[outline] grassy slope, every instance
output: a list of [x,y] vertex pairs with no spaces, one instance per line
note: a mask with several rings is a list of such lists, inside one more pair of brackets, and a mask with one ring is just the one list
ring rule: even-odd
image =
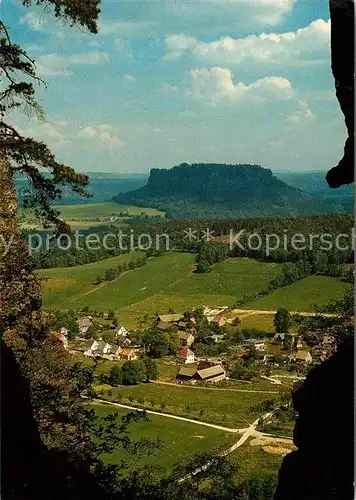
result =
[[312,311],[314,304],[323,305],[327,303],[332,299],[340,299],[344,294],[347,287],[347,283],[342,282],[341,279],[323,276],[310,276],[296,282],[289,286],[278,289],[268,296],[252,301],[242,307],[248,309],[275,310],[279,307],[283,307],[293,311]]
[[[278,272],[279,266],[275,264],[268,264],[248,259],[229,259],[214,266],[212,271],[201,275],[193,273],[195,259],[195,255],[183,253],[170,253],[161,257],[149,260],[147,266],[127,273],[115,281],[96,288],[92,284],[98,274],[122,260],[137,257],[132,255],[126,255],[75,268],[52,269],[40,272],[51,278],[44,286],[45,298],[45,306],[50,307],[75,308],[87,305],[97,309],[114,309],[120,311],[121,320],[126,322],[130,327],[137,326],[137,318],[146,315],[151,316],[156,312],[165,313],[170,307],[179,312],[203,305],[233,305],[237,298],[252,291],[260,291]],[[82,295],[93,289],[93,293]]]
[[[141,455],[137,457],[132,457],[123,450],[119,449],[112,455],[105,457],[111,463],[119,463],[122,459],[128,462],[130,470],[145,465],[153,465],[162,469],[160,474],[164,474],[171,471],[172,467],[180,461],[184,456],[207,452],[213,452],[227,447],[236,436],[215,429],[153,415],[148,415],[150,422],[140,422],[132,424],[129,428],[129,435],[134,440],[145,438],[163,440],[163,445],[153,456]],[[116,413],[120,417],[128,413],[123,409],[94,404],[93,407],[98,415],[103,416],[109,413]]]
[[[129,254],[74,268],[62,268],[43,270],[40,274],[50,278],[44,285],[44,307],[64,308],[80,308],[88,305],[95,309],[102,310],[114,309],[119,312],[121,320],[130,328],[139,326],[139,319],[146,315],[149,319],[157,312],[164,314],[171,308],[178,313],[203,305],[212,306],[226,305],[231,307],[239,297],[245,294],[262,290],[272,278],[279,273],[280,265],[261,262],[250,259],[229,259],[214,266],[210,272],[202,274],[193,274],[195,254],[179,253],[168,253],[158,258],[150,259],[145,267],[126,273],[113,282],[97,287],[93,285],[94,279],[108,268],[117,265],[124,260],[137,258],[137,254]],[[342,296],[346,285],[338,279],[319,276],[312,276],[274,292],[269,296],[250,302],[242,307],[246,309],[274,310],[280,307],[304,311],[312,310],[314,302],[321,304]],[[242,327],[253,327],[272,330],[273,316],[256,315],[243,318]]]
[[[177,312],[181,312],[204,305],[211,306],[227,305],[232,306],[238,297],[245,293],[261,290],[278,271],[279,267],[274,264],[267,264],[249,259],[229,259],[214,266],[211,272],[200,274],[190,272],[182,274],[178,280],[173,281],[166,287],[157,288],[154,293],[132,305],[123,308],[120,312],[123,321],[131,324],[137,316],[152,315],[157,311],[162,313],[166,312],[171,308]],[[252,275],[256,276],[256,280],[251,280]],[[159,277],[155,276],[153,284]],[[171,274],[174,268],[167,271]],[[141,273],[142,269],[135,272]]]
[[144,255],[138,252],[125,254],[96,262],[79,266],[73,267],[58,268],[46,269],[39,271],[39,275],[50,279],[43,281],[43,292],[44,306],[48,308],[61,308],[65,309],[76,308],[76,303],[72,299],[95,288],[93,283],[98,275],[102,275],[107,268],[118,266],[122,262],[133,260]]

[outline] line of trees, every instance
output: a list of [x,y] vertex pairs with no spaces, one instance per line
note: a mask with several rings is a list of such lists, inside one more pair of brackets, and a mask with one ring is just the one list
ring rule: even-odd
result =
[[141,360],[126,361],[122,366],[115,364],[111,369],[108,374],[102,374],[101,379],[102,383],[107,383],[112,386],[127,385],[135,385],[142,382],[148,382],[152,380],[156,380],[158,377],[158,370],[157,363],[151,358],[146,357]]
[[128,261],[123,263],[116,267],[112,267],[105,270],[103,274],[98,276],[93,284],[98,285],[105,281],[113,281],[118,277],[125,272],[139,268],[144,266],[147,262],[147,257],[142,257],[137,259]]

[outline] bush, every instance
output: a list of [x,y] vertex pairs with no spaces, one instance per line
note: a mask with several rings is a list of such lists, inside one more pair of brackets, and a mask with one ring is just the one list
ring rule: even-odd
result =
[[242,365],[236,364],[230,373],[230,378],[231,378],[239,380],[251,380],[254,372],[250,369],[247,368]]

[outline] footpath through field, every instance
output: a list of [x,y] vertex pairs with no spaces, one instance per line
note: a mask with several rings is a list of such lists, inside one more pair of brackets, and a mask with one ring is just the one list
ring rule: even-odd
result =
[[86,398],[99,403],[107,405],[114,406],[126,409],[133,411],[139,411],[143,412],[144,411],[148,414],[152,414],[173,419],[188,422],[213,428],[223,431],[233,433],[238,433],[239,429],[234,428],[230,428],[196,420],[191,419],[161,412],[150,410],[145,409],[113,402],[96,398]]
[[[232,453],[240,447],[247,441],[249,437],[255,436],[257,435],[262,437],[262,433],[255,431],[260,421],[265,419],[271,416],[274,412],[269,412],[255,420],[248,428],[244,429],[244,433],[236,443],[223,452],[219,453],[219,457],[220,456],[224,457]],[[207,463],[200,467],[196,469],[191,473],[179,479],[177,483],[182,483],[193,476],[208,469],[212,465],[212,461],[208,461]]]

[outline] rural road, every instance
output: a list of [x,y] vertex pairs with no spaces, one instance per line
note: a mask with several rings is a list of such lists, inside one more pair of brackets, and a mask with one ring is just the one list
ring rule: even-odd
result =
[[[95,402],[107,405],[135,411],[144,411],[149,414],[151,414],[204,426],[231,433],[243,433],[238,441],[227,449],[219,454],[222,458],[232,453],[240,447],[247,441],[249,437],[266,438],[270,440],[288,443],[292,443],[292,438],[274,436],[256,430],[257,427],[260,421],[265,419],[272,415],[273,411],[265,414],[254,421],[248,428],[242,429],[229,428],[217,425],[164,413],[150,410],[146,410],[136,407],[108,401],[97,398],[93,399],[82,396],[86,399],[90,399]],[[177,483],[181,483],[193,476],[209,468],[212,463],[208,461],[207,463],[186,476],[179,479]]]
[[[223,452],[218,455],[224,457],[232,453],[246,442],[248,438],[252,436],[256,436],[256,428],[261,419],[267,418],[273,414],[273,412],[269,412],[255,420],[245,431],[238,441],[233,445]],[[207,463],[200,467],[196,469],[191,473],[179,479],[177,482],[181,483],[185,481],[195,475],[199,473],[208,469],[212,464],[211,460],[207,462]],[[261,435],[259,432],[258,434],[260,437]]]
[[[176,384],[174,383],[155,380],[153,380],[149,382],[159,385],[166,385],[173,386],[177,388],[185,388],[202,390],[217,391],[228,391],[244,393],[259,393],[274,394],[278,394],[278,391],[260,390],[237,389],[227,388],[219,388],[201,387],[197,387],[193,386]],[[282,383],[279,381],[272,381],[272,383],[278,384]]]
[[[233,309],[231,312],[238,315],[275,315],[277,311],[273,310],[265,310],[243,309]],[[297,314],[301,316],[311,317],[313,316],[317,316],[317,314],[312,312],[296,312],[290,311],[290,314]],[[327,317],[337,317],[337,315],[328,313],[322,313],[322,316]]]
[[93,398],[86,398],[99,403],[135,411],[144,411],[148,414],[152,414],[173,419],[210,427],[219,430],[232,433],[238,433],[239,429],[234,428],[230,428],[209,423],[177,416],[161,412],[154,411],[136,407],[113,402],[97,398],[91,399]]

